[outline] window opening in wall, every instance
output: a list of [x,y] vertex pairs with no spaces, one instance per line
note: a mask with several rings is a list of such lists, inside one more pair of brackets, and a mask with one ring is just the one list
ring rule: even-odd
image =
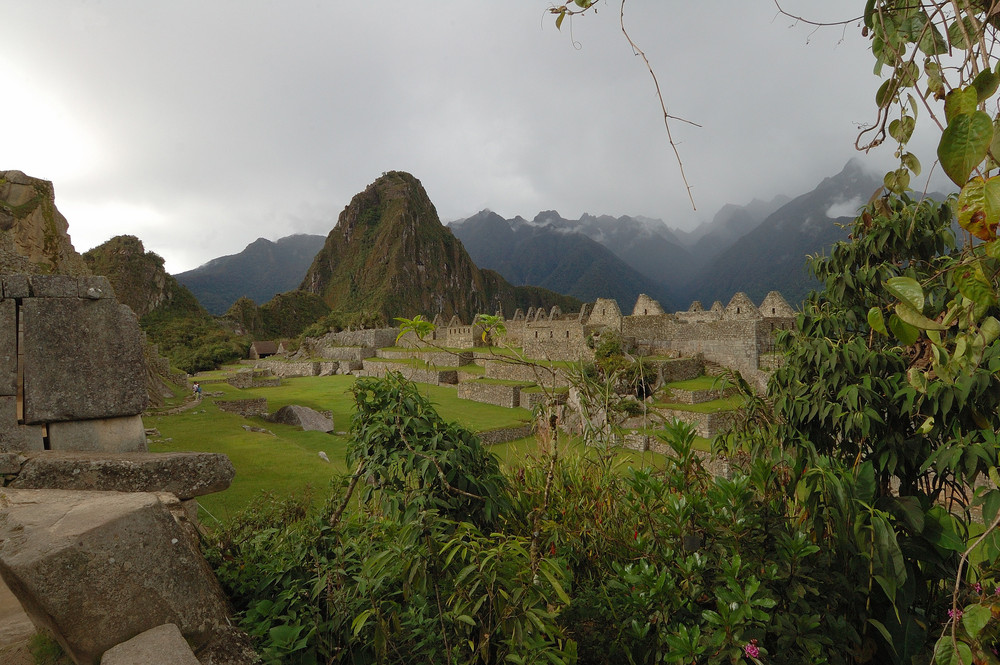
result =
[[535,337],[537,340],[538,336],[538,332],[536,331],[535,331]]
[[550,339],[553,338],[553,331],[550,331]]
[[606,312],[606,311],[603,307],[601,311],[602,316],[604,316]]
[[772,315],[776,314],[776,309],[774,308],[772,308]]
[[566,338],[568,339],[570,335],[570,332],[567,330],[565,334],[566,334]]
[[736,311],[737,314],[741,313],[740,312],[740,308],[738,307]]
[[643,315],[647,315],[648,314],[648,310],[646,309],[643,310]]

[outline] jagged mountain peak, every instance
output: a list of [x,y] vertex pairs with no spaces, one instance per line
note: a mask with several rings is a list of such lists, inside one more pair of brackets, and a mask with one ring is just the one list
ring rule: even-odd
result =
[[[479,270],[452,231],[442,225],[435,209],[419,180],[407,173],[394,171],[384,174],[354,197],[341,214],[302,281],[301,289],[321,296],[332,309],[367,313],[388,320],[398,316],[441,315],[447,318],[456,315],[468,322],[477,313],[493,313],[499,309],[512,312],[518,307],[529,304],[525,290],[518,291],[495,273]],[[572,309],[578,304],[555,293],[536,294],[549,306],[555,304]],[[458,224],[490,224],[502,219],[486,210]]]

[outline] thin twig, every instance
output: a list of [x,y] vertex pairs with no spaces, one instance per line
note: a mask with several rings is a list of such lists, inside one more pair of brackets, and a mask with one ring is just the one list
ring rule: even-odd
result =
[[632,48],[634,53],[642,57],[652,78],[661,107],[669,143],[675,155],[683,182],[685,186],[693,210],[697,210],[692,192],[692,188],[687,179],[681,157],[670,128],[669,120],[673,119],[688,123],[698,127],[702,127],[696,123],[671,115],[667,111],[666,106],[657,77],[645,53],[631,38],[625,26],[624,19],[625,4],[626,0],[622,0],[620,10],[620,21],[621,31]]

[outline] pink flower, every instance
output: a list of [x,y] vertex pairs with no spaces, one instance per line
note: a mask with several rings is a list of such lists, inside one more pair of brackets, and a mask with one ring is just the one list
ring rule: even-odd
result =
[[744,646],[744,650],[746,657],[752,658],[756,658],[760,655],[760,651],[757,645],[757,639],[751,639],[749,643]]
[[948,614],[951,619],[956,620],[960,619],[964,614],[963,610],[954,608],[948,610]]
[[974,591],[977,593],[981,593],[982,591],[982,587],[980,583],[976,582],[973,586]]

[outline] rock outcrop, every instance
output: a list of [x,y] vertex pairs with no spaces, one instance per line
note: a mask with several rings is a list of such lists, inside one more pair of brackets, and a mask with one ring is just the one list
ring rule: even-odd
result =
[[223,592],[198,548],[197,539],[178,500],[172,494],[44,490],[24,490],[0,489],[0,501],[5,505],[0,524],[0,573],[35,625],[48,630],[78,665],[98,665],[103,652],[148,630],[167,623],[175,623],[194,650],[209,645],[218,630],[226,625],[228,609]]
[[82,275],[88,272],[82,259],[72,246],[68,233],[68,222],[56,208],[54,200],[54,189],[51,182],[28,176],[19,171],[0,171],[0,273],[28,273]]
[[173,312],[209,316],[208,312],[202,308],[193,294],[164,270],[164,259],[152,252],[146,252],[142,243],[136,236],[125,235],[115,237],[83,254],[83,259],[93,274],[106,276],[115,290],[119,302],[129,306],[140,318],[156,310],[169,310]]

